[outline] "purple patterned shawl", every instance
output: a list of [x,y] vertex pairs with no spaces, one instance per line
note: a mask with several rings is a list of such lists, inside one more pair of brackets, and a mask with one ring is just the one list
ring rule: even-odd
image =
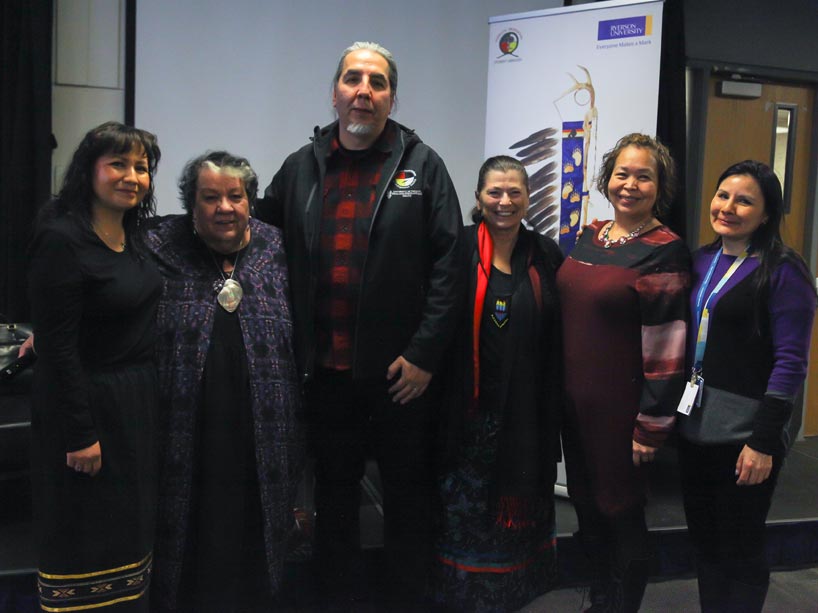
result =
[[[157,345],[160,385],[164,401],[159,422],[160,484],[153,587],[154,608],[171,611],[176,607],[186,540],[189,530],[189,510],[193,477],[195,424],[204,368],[217,304],[213,288],[215,277],[214,263],[202,257],[187,216],[169,216],[148,232],[146,242],[164,278],[164,290],[157,317]],[[264,520],[264,534],[272,588],[279,589],[288,533],[293,525],[292,510],[294,497],[303,466],[304,448],[300,393],[292,346],[292,328],[286,260],[279,230],[251,219],[252,238],[234,274],[244,290],[244,297],[238,311],[249,368],[255,450]]]

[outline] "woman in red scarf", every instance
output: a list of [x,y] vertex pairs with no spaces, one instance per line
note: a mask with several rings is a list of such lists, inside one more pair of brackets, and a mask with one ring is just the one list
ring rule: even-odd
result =
[[476,194],[477,204],[472,216],[476,224],[467,230],[465,261],[470,276],[469,293],[453,367],[453,384],[445,418],[446,460],[440,486],[445,517],[438,549],[438,584],[434,595],[438,604],[457,610],[484,611],[516,610],[551,588],[556,573],[553,489],[559,452],[557,416],[561,405],[560,380],[559,308],[555,288],[555,273],[563,257],[555,243],[521,226],[529,203],[528,173],[515,158],[499,156],[488,159],[480,169]]

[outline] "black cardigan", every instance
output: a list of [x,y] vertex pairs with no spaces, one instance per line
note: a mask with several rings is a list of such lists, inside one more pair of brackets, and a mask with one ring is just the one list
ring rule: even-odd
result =
[[[501,374],[502,390],[499,397],[506,399],[502,410],[506,416],[511,410],[518,419],[505,420],[498,455],[499,492],[527,495],[535,493],[528,490],[532,484],[540,491],[551,488],[556,478],[556,464],[560,457],[559,431],[563,404],[562,381],[562,357],[560,311],[555,284],[556,272],[564,257],[553,241],[521,227],[519,237],[512,255],[512,276],[515,289],[511,302],[510,318],[513,323]],[[479,257],[477,247],[477,225],[466,229],[466,247],[463,264],[468,270],[469,286],[458,329],[442,418],[442,467],[448,470],[456,460],[463,441],[465,426],[473,392],[472,346],[472,324]],[[538,474],[534,480],[522,477],[508,468],[529,462],[533,453]],[[537,306],[528,271],[529,265],[535,267],[540,282],[541,308]],[[515,426],[506,426],[513,421]]]

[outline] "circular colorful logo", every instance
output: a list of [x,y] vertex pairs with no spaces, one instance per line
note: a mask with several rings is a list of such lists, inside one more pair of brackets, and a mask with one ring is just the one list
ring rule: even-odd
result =
[[403,189],[410,187],[416,182],[416,175],[415,171],[411,170],[403,170],[398,172],[395,176],[394,183],[396,187]]
[[503,55],[513,55],[514,51],[518,48],[520,42],[520,38],[517,32],[510,30],[502,34],[499,40],[499,48]]

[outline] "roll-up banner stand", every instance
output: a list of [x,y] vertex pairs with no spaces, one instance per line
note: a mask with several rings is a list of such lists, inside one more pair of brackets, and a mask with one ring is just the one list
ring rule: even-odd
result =
[[[531,227],[557,241],[566,255],[575,244],[578,229],[594,219],[611,219],[614,213],[606,198],[594,188],[602,156],[624,135],[635,131],[655,135],[658,100],[663,2],[655,0],[614,0],[603,2],[494,17],[490,19],[485,157],[502,154],[519,158],[526,166],[530,177],[530,206],[526,222]],[[556,494],[567,496],[564,464],[559,463]]]
[[635,131],[655,135],[657,112],[661,46],[662,0],[616,0],[495,17],[489,18],[490,30],[485,156],[504,154],[519,158],[526,165],[532,185],[528,224],[558,242],[566,255],[573,248],[578,228],[594,219],[610,219],[613,214],[609,202],[593,187],[602,156],[621,136]]

